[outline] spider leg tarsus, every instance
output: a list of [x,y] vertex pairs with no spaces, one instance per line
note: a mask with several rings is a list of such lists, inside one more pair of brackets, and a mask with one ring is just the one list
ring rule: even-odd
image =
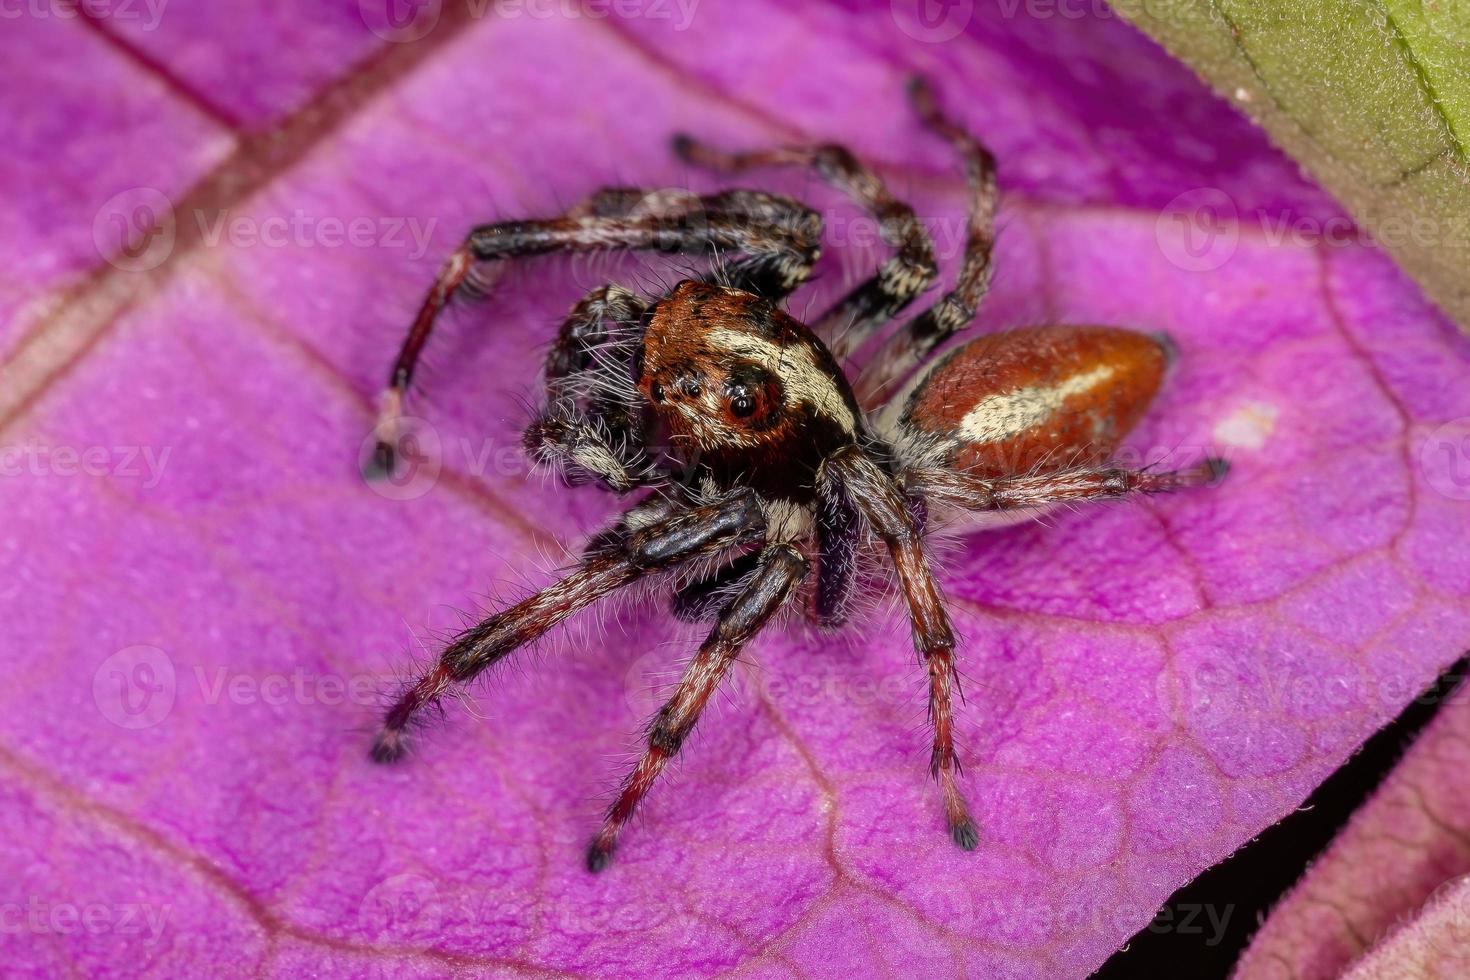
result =
[[675,156],[686,163],[695,163],[694,159],[697,142],[690,134],[678,132],[672,135],[670,141],[670,147]]
[[372,455],[364,463],[362,469],[363,476],[371,481],[389,478],[394,474],[398,456],[397,447],[402,437],[403,389],[395,377],[394,384],[385,390],[381,396],[379,412],[373,429],[376,439]]
[[978,845],[979,839],[979,833],[972,819],[967,816],[957,822],[951,823],[950,831],[953,841],[963,850],[967,852],[974,851]]
[[939,117],[938,101],[934,89],[925,76],[918,73],[909,77],[905,86],[905,90],[914,111],[923,121],[928,122]]
[[595,841],[589,846],[586,858],[586,866],[588,871],[595,874],[607,868],[612,862],[612,848],[603,846],[599,841]]
[[406,740],[401,730],[384,728],[376,735],[369,754],[373,762],[380,764],[389,764],[397,762],[403,758],[407,750]]

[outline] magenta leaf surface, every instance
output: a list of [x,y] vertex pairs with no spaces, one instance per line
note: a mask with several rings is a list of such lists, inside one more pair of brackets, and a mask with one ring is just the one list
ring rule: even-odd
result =
[[[916,3],[783,4],[773,0],[648,4],[621,20],[592,4],[549,18],[531,6],[413,8],[436,22],[387,28],[372,3],[322,3],[234,22],[205,3],[173,0],[153,28],[116,19],[25,16],[0,34],[2,116],[10,122],[0,299],[6,502],[3,595],[6,710],[0,714],[0,944],[11,972],[188,975],[654,974],[1084,976],[1147,922],[1170,892],[1280,818],[1463,649],[1470,634],[1470,345],[1234,112],[1127,26],[1107,16],[1029,18],[1014,5],[949,5],[958,22],[918,18]],[[439,261],[473,222],[560,210],[604,183],[697,184],[666,152],[666,135],[681,128],[733,146],[839,139],[874,161],[932,225],[948,271],[957,263],[964,190],[944,147],[922,133],[902,105],[903,77],[928,72],[956,114],[998,152],[1004,191],[998,277],[977,329],[1066,320],[1170,331],[1182,350],[1175,374],[1130,444],[1130,459],[1221,451],[1236,468],[1219,490],[1076,511],[965,541],[942,562],[968,680],[958,735],[983,841],[970,856],[948,843],[925,766],[922,682],[903,625],[886,608],[837,641],[790,626],[765,636],[601,877],[580,870],[581,850],[661,688],[697,638],[644,605],[584,620],[481,688],[475,713],[456,708],[401,769],[372,767],[365,750],[381,692],[425,657],[461,608],[543,582],[615,502],[529,480],[515,448],[541,354],[559,315],[587,288],[614,276],[655,288],[677,274],[654,260],[550,261],[509,271],[488,303],[461,308],[435,339],[417,410],[428,461],[399,484],[364,484],[356,468],[386,365]],[[863,219],[813,180],[788,173],[757,182],[812,198],[830,224],[823,280],[794,299],[800,314],[882,258]]]

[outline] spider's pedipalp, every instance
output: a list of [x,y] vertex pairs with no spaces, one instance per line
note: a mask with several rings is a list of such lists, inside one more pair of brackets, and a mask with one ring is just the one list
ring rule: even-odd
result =
[[772,545],[760,553],[759,564],[741,589],[720,614],[716,626],[687,667],[675,692],[657,713],[649,728],[645,753],[623,783],[619,795],[607,811],[602,827],[588,848],[586,864],[593,873],[608,866],[620,832],[671,758],[676,756],[707,703],[742,648],[786,602],[806,574],[808,564],[793,545]]

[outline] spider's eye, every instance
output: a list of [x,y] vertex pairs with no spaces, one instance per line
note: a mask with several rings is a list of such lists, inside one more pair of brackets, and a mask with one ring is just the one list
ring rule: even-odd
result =
[[655,380],[650,387],[650,397],[656,403],[664,402],[665,394],[664,386]]
[[730,403],[730,409],[733,415],[740,418],[744,418],[748,417],[754,413],[756,409],[756,404],[755,399],[747,395],[742,394],[733,398]]
[[687,396],[692,399],[697,399],[701,397],[702,393],[702,387],[698,381],[690,380],[684,386],[684,391]]

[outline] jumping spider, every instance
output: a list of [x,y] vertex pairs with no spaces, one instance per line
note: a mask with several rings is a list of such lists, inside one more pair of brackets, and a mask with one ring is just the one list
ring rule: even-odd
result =
[[927,674],[933,740],[930,768],[940,787],[949,833],[961,849],[974,849],[978,833],[957,783],[951,699],[956,687],[954,633],[923,548],[932,511],[1030,514],[1047,505],[1173,490],[1216,481],[1225,470],[1219,459],[1171,473],[1108,467],[1107,458],[1144,412],[1162,381],[1171,348],[1162,338],[1110,327],[1042,326],[982,336],[918,370],[939,346],[970,323],[991,279],[996,184],[993,156],[941,112],[931,88],[915,79],[909,93],[921,122],[950,143],[966,165],[970,211],[966,249],[955,288],[884,341],[852,383],[838,365],[935,281],[938,272],[930,239],[914,212],[848,151],[835,145],[732,154],[677,136],[673,150],[687,162],[730,174],[764,166],[808,166],[876,217],[895,255],[808,327],[779,306],[812,272],[824,224],[817,213],[789,197],[738,188],[710,195],[608,188],[561,217],[476,227],[446,263],[416,318],[394,367],[377,430],[376,467],[392,470],[404,392],[437,315],[460,287],[475,284],[476,264],[563,251],[649,249],[715,257],[711,273],[682,281],[652,303],[616,284],[595,289],[573,308],[546,360],[546,405],[524,433],[526,450],[574,482],[595,481],[616,492],[651,491],[590,543],[567,577],[457,635],[432,668],[389,709],[371,752],[377,762],[397,760],[405,751],[405,730],[422,709],[590,604],[645,578],[683,566],[708,569],[674,594],[673,612],[684,620],[714,619],[714,628],[647,729],[647,745],[589,847],[586,866],[596,872],[609,863],[621,830],[690,731],[739,652],[816,572],[802,596],[808,616],[825,628],[842,625],[852,602],[859,554],[880,542],[889,555]]

